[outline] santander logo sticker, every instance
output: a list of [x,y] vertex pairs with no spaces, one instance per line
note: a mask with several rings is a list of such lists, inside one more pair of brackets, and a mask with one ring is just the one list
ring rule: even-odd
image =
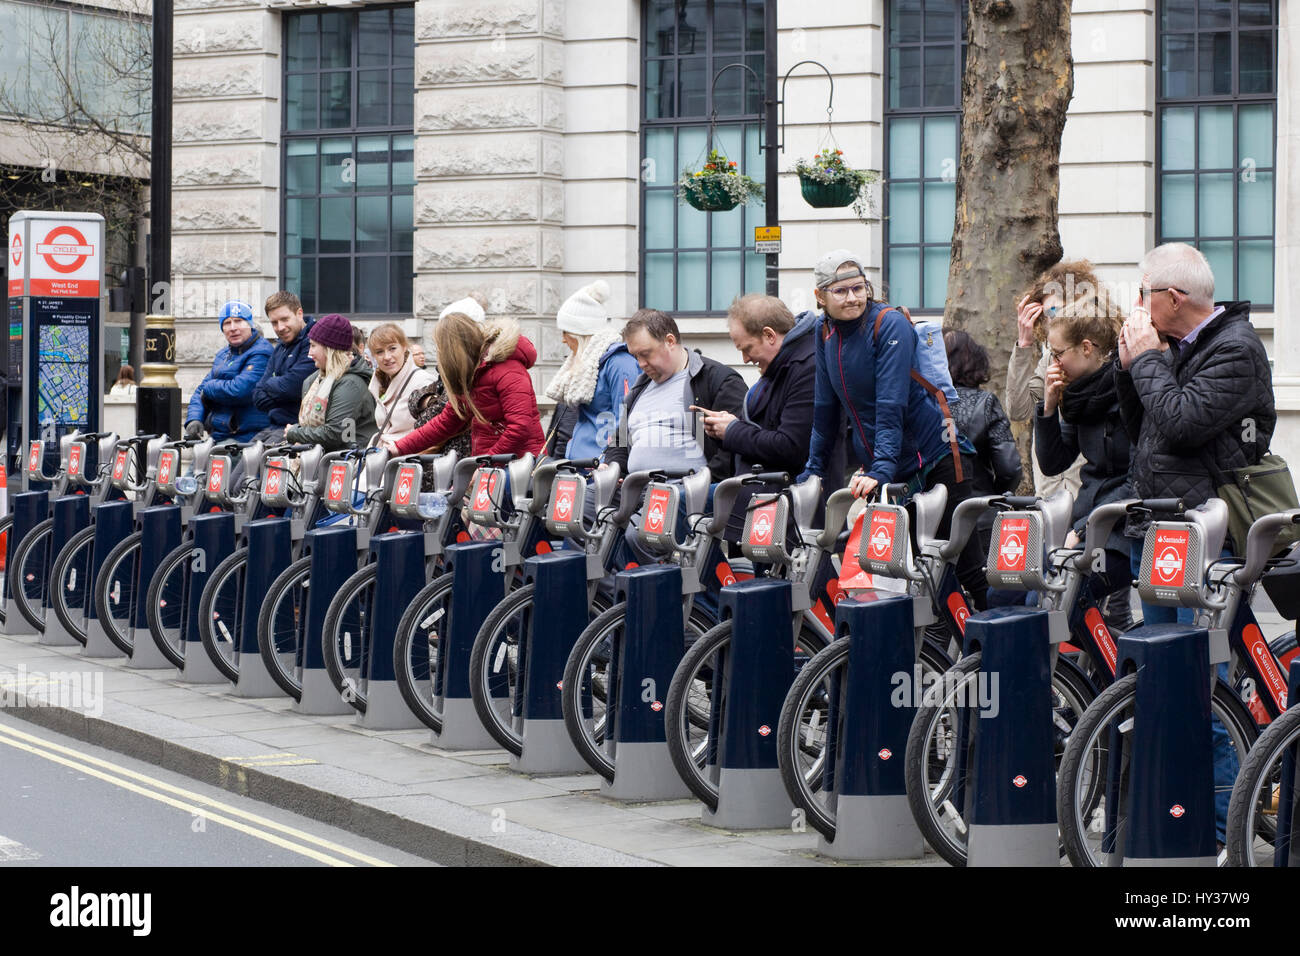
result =
[[892,512],[878,511],[872,513],[869,536],[869,547],[868,552],[870,559],[885,562],[891,561],[896,523],[896,514]]
[[400,470],[398,483],[395,498],[396,503],[400,505],[407,505],[410,503],[414,478],[414,469],[408,467]]
[[222,487],[225,469],[225,460],[221,458],[214,458],[212,461],[210,474],[208,484],[208,491],[214,493],[220,492]]
[[1244,629],[1243,638],[1251,655],[1255,660],[1261,673],[1267,681],[1271,695],[1284,710],[1287,705],[1287,685],[1261,632],[1257,625],[1251,623]]
[[113,472],[113,479],[120,481],[124,476],[129,452],[124,450],[118,452],[116,456]]
[[556,482],[554,504],[552,518],[557,521],[568,522],[573,518],[573,505],[576,493],[577,483],[572,479],[567,479]]
[[750,545],[763,546],[772,545],[774,522],[777,506],[774,502],[756,509],[749,541]]
[[655,534],[662,534],[664,530],[668,502],[670,497],[668,490],[660,488],[651,491],[648,500],[644,530],[648,533]]
[[970,616],[970,612],[961,594],[955,592],[950,594],[947,600],[947,605],[950,612],[954,618],[960,631],[964,634],[967,620]]
[[344,477],[346,469],[341,465],[336,465],[331,467],[329,484],[327,494],[328,499],[332,501],[342,501],[343,493]]
[[81,445],[77,444],[73,444],[70,449],[69,454],[69,464],[68,469],[70,474],[77,475],[81,473],[82,455]]
[[1182,587],[1184,583],[1188,544],[1188,531],[1157,531],[1155,542],[1150,584],[1155,586]]
[[1095,607],[1090,607],[1085,614],[1085,623],[1107,663],[1109,671],[1113,674],[1117,665],[1117,650],[1116,645],[1105,624],[1099,609]]
[[266,493],[270,495],[275,495],[279,493],[281,485],[281,470],[276,467],[272,467],[267,471],[266,486]]
[[158,477],[158,481],[163,484],[168,484],[171,478],[174,461],[172,453],[164,453],[160,459]]
[[42,443],[39,441],[32,441],[30,445],[29,471],[34,472],[39,472],[41,466],[42,448]]
[[1029,519],[1004,519],[1000,522],[997,570],[1007,572],[1021,572],[1025,570],[1029,524]]
[[482,512],[488,510],[490,503],[489,478],[486,473],[481,473],[478,482],[474,504],[475,510]]

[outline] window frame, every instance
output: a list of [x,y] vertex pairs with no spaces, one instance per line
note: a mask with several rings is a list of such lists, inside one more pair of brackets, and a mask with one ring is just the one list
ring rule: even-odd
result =
[[[414,92],[414,5],[408,2],[345,8],[324,7],[285,12],[282,17],[280,131],[279,153],[281,172],[278,205],[280,217],[278,279],[281,288],[287,288],[288,260],[313,261],[317,267],[311,312],[320,314],[327,308],[320,303],[320,262],[347,262],[349,270],[349,307],[335,310],[362,321],[404,321],[414,318],[414,191],[416,180],[414,165],[415,134],[413,110],[410,125],[393,124],[394,90],[393,73],[408,68],[412,73],[412,96]],[[411,10],[412,22],[411,66],[398,65],[393,54],[397,32],[390,27],[387,70],[389,79],[389,123],[367,126],[357,126],[361,72],[379,67],[360,67],[360,17],[365,12]],[[356,141],[366,137],[385,137],[388,141],[388,183],[381,192],[378,186],[363,192],[354,180],[349,191],[342,193],[324,193],[321,188],[322,157],[321,144],[330,139],[351,139],[354,145],[350,155],[355,161],[360,154]],[[317,64],[314,70],[289,70],[289,22],[294,17],[321,16],[332,12],[351,18],[350,62],[348,68],[320,68],[320,34],[317,30]],[[342,127],[321,127],[321,83],[317,81],[316,127],[293,130],[288,129],[288,85],[290,76],[320,76],[346,72],[350,79],[350,125]],[[321,202],[326,198],[345,198],[352,200],[352,233],[349,253],[321,253]],[[388,249],[382,252],[363,252],[357,248],[358,199],[387,197]],[[357,310],[357,267],[361,260],[384,260],[388,277],[387,312],[364,312]],[[313,199],[316,205],[315,253],[289,255],[287,224],[289,199]],[[289,144],[297,140],[316,143],[316,183],[312,192],[289,194],[287,178]],[[394,249],[393,198],[410,194],[412,211],[411,241],[409,250]],[[398,135],[411,137],[412,170],[410,186],[397,186],[394,182],[393,143]],[[410,312],[392,308],[404,298],[393,277],[394,259],[409,258],[412,266],[409,281]]]
[[[946,309],[947,294],[942,306],[920,306],[925,290],[925,251],[947,245],[951,262],[951,236],[947,243],[926,242],[924,232],[926,183],[946,182],[942,177],[927,177],[925,166],[925,120],[949,115],[955,119],[956,161],[960,160],[962,114],[962,84],[968,45],[966,22],[967,7],[964,0],[955,0],[953,14],[954,37],[961,38],[950,46],[958,47],[958,55],[954,57],[954,106],[939,106],[891,107],[890,89],[892,54],[895,49],[916,49],[921,51],[920,88],[923,102],[925,87],[924,50],[946,44],[930,41],[925,29],[927,14],[922,0],[920,40],[891,43],[891,34],[895,13],[893,0],[887,0],[883,5],[882,42],[883,47],[882,90],[882,164],[885,182],[882,191],[882,243],[881,268],[882,286],[890,286],[889,265],[893,248],[916,249],[918,256],[918,304],[896,303],[908,306],[910,312],[919,315],[943,315]],[[920,140],[918,156],[918,175],[900,180],[905,184],[918,185],[919,204],[918,241],[891,243],[891,193],[895,180],[890,174],[892,157],[891,142],[891,123],[901,119],[918,119],[920,123]],[[885,295],[884,289],[876,289],[877,298]],[[896,301],[891,287],[888,298]],[[955,188],[957,171],[954,169],[953,183]]]
[[[1193,4],[1194,27],[1167,31],[1162,27],[1167,0],[1158,0],[1154,9],[1155,51],[1154,165],[1155,178],[1153,228],[1156,246],[1167,242],[1186,242],[1200,249],[1201,243],[1230,243],[1232,248],[1232,300],[1240,300],[1240,249],[1242,242],[1258,242],[1267,238],[1273,249],[1272,294],[1267,302],[1251,302],[1252,309],[1264,312],[1274,311],[1278,280],[1277,257],[1277,222],[1278,172],[1277,168],[1279,28],[1280,12],[1279,0],[1270,0],[1271,25],[1267,27],[1249,26],[1243,32],[1271,35],[1271,56],[1272,92],[1240,94],[1241,72],[1239,58],[1241,29],[1237,2],[1230,5],[1231,23],[1227,29],[1202,29],[1200,25],[1200,3]],[[1242,168],[1240,162],[1240,108],[1252,105],[1267,105],[1272,107],[1273,149],[1269,166],[1256,165],[1255,171],[1273,175],[1272,231],[1269,236],[1241,234],[1239,183]],[[1199,84],[1199,36],[1224,32],[1230,36],[1232,93],[1224,94],[1200,94],[1199,87],[1193,96],[1171,97],[1165,94],[1164,38],[1168,35],[1191,36],[1195,53],[1193,76]],[[1202,167],[1200,162],[1201,110],[1207,107],[1228,107],[1232,109],[1233,165],[1231,169]],[[1228,173],[1233,175],[1231,236],[1201,236],[1201,176]],[[1193,182],[1193,236],[1166,236],[1163,229],[1164,204],[1163,188],[1166,175],[1191,175]],[[1193,112],[1192,166],[1166,171],[1163,166],[1164,126],[1165,109],[1189,109]],[[1216,276],[1216,298],[1223,302],[1227,297],[1218,295],[1221,280]]]
[[[748,203],[742,205],[741,245],[718,246],[713,242],[714,214],[691,209],[691,214],[706,216],[704,246],[680,246],[679,213],[675,184],[681,169],[673,169],[669,186],[661,183],[658,172],[655,184],[646,183],[643,174],[638,176],[638,303],[689,319],[725,316],[726,308],[709,308],[713,301],[713,253],[740,253],[740,265],[736,295],[749,291],[763,292],[765,288],[747,289],[746,278],[750,258],[756,256],[748,238],[754,226],[765,224],[764,208]],[[745,0],[741,9],[742,39],[739,51],[714,51],[714,0],[692,6],[705,11],[705,28],[698,30],[692,51],[698,51],[700,36],[704,39],[705,88],[703,116],[647,118],[648,75],[650,62],[678,64],[688,57],[700,57],[699,51],[684,55],[677,51],[675,24],[673,54],[647,55],[654,3],[644,0],[640,14],[642,32],[638,50],[639,76],[638,170],[643,172],[648,150],[648,130],[665,129],[673,130],[673,155],[676,160],[683,129],[732,128],[740,131],[741,157],[729,157],[740,162],[741,171],[761,182],[765,180],[764,152],[759,148],[760,169],[747,169],[749,136],[755,136],[762,145],[766,115],[762,109],[764,69],[757,69],[759,81],[759,112],[721,115],[714,124],[708,119],[714,107],[713,82],[719,60],[728,59],[750,65],[752,58],[776,57],[776,37],[764,34],[762,50],[750,50],[746,45],[748,13],[752,8],[764,13],[766,4],[776,0]],[[649,192],[671,192],[673,199],[672,246],[647,248],[647,203]],[[683,253],[704,255],[704,309],[681,309],[676,306],[680,300],[679,256]],[[647,303],[647,255],[669,253],[673,256],[672,303]],[[747,70],[732,70],[739,76],[741,105],[746,106],[755,81]],[[676,79],[673,86],[680,101],[680,84]],[[757,256],[765,268],[767,257]]]

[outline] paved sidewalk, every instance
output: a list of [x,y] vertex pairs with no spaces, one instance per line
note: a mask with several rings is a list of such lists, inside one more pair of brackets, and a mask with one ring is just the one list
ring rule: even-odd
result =
[[[694,800],[632,805],[601,797],[597,775],[531,776],[509,771],[504,750],[453,752],[433,747],[428,730],[376,731],[357,727],[353,717],[312,717],[293,713],[290,699],[243,699],[227,693],[227,685],[181,684],[175,670],[130,669],[124,658],[93,660],[80,656],[80,648],[42,647],[31,638],[0,635],[0,686],[7,712],[23,719],[446,864],[807,866],[837,864],[816,854],[817,833],[781,830],[734,833],[700,824],[701,804]],[[43,705],[51,695],[49,674],[73,675],[92,691],[101,672],[103,700],[62,698],[63,707]],[[929,850],[925,858],[884,865],[943,865]]]

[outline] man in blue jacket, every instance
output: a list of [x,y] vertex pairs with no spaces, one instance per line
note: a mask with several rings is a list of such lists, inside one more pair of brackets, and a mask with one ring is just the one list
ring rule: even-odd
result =
[[297,423],[304,381],[317,369],[310,356],[308,333],[313,323],[312,317],[305,317],[300,299],[291,292],[282,290],[274,293],[265,301],[264,310],[278,341],[271,354],[265,370],[253,393],[253,405],[269,417],[270,426],[262,430],[257,437],[263,440],[274,440],[281,437],[286,426]]
[[[851,438],[851,456],[861,465],[848,484],[857,497],[867,497],[882,484],[907,483],[912,491],[928,490],[941,483],[948,487],[948,502],[937,534],[946,538],[955,506],[970,495],[972,462],[955,462],[947,428],[936,400],[912,376],[916,363],[916,335],[908,318],[899,310],[875,301],[860,258],[844,248],[823,255],[815,268],[815,298],[824,311],[816,329],[816,386],[811,445],[805,471],[827,477],[829,457],[846,421]],[[958,559],[958,576],[978,609],[983,608],[987,585],[983,572],[983,559],[972,539]]]
[[219,325],[229,345],[218,352],[210,371],[193,393],[187,409],[185,431],[186,437],[196,437],[205,430],[217,441],[231,440],[248,441],[269,424],[267,416],[252,405],[253,391],[267,365],[272,349],[253,322],[252,307],[240,300],[224,303],[219,314]]

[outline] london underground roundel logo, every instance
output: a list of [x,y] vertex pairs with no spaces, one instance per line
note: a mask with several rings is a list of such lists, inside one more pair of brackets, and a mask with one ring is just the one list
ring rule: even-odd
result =
[[1185,808],[1180,804],[1176,804],[1170,808],[1170,814],[1176,819],[1181,818],[1186,812]]
[[22,238],[20,233],[15,233],[13,239],[11,246],[11,259],[14,267],[20,267],[23,254],[23,247]]
[[49,267],[55,271],[64,274],[73,274],[84,266],[89,257],[94,254],[94,246],[88,243],[83,234],[75,228],[66,224],[55,227],[47,234],[43,242],[36,244],[36,253],[41,256]]
[[772,521],[770,516],[766,511],[762,511],[755,517],[751,542],[755,544],[767,544],[771,542],[772,530]]
[[758,728],[758,732],[760,736],[767,737],[771,732],[771,727],[765,724]]
[[873,533],[870,540],[871,550],[872,554],[882,558],[887,555],[892,543],[891,539],[887,532],[882,528],[878,527]]
[[1183,560],[1177,549],[1173,547],[1166,547],[1157,556],[1154,565],[1157,574],[1163,583],[1172,583],[1176,577],[1179,577],[1183,567]]
[[336,473],[331,480],[329,495],[332,500],[339,500],[342,496],[342,483],[340,475]]
[[892,751],[887,748],[882,748],[878,753],[879,758],[882,760],[889,760],[892,756]]
[[488,510],[490,502],[487,477],[485,476],[480,478],[475,500],[475,508],[480,511]]
[[570,481],[557,486],[554,514],[557,520],[566,521],[571,518],[573,500],[575,489]]
[[169,482],[171,476],[173,464],[172,455],[168,454],[162,457],[159,467],[158,482],[165,484]]
[[1018,788],[1022,788],[1026,786],[1027,782],[1027,778],[1022,775],[1017,775],[1011,782]]
[[113,473],[114,480],[121,480],[125,472],[128,453],[124,451],[117,454]]
[[404,471],[399,482],[396,495],[396,500],[398,504],[408,504],[410,500],[412,487],[412,475]]
[[647,530],[657,533],[662,530],[663,525],[664,513],[662,506],[657,500],[651,504],[648,514],[647,523]]
[[1024,546],[1017,535],[1011,534],[1003,541],[1000,552],[1005,564],[1011,566],[1017,564],[1024,551]]
[[281,475],[280,469],[276,468],[268,470],[266,486],[267,493],[273,495],[278,493],[280,489]]

